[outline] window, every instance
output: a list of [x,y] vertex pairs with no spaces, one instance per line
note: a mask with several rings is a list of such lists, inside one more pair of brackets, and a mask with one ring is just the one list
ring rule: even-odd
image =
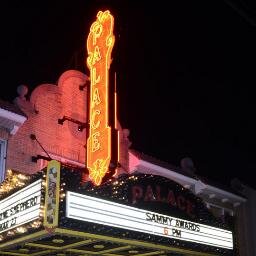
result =
[[5,169],[6,153],[6,144],[7,144],[5,140],[0,139],[0,183],[4,180],[5,176]]

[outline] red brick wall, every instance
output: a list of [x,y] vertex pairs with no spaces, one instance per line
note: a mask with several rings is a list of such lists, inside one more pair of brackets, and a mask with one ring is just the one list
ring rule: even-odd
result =
[[3,139],[7,140],[9,137],[9,132],[5,129],[1,127],[0,128],[0,138]]
[[[86,134],[86,128],[81,133],[78,129],[78,125],[69,121],[65,121],[63,125],[58,124],[58,119],[65,115],[82,122],[87,122],[86,112],[87,114],[87,89],[79,90],[79,86],[85,83],[88,77],[79,71],[71,70],[62,74],[57,85],[49,84],[42,84],[35,88],[30,97],[30,101],[26,101],[19,99],[16,101],[19,106],[27,115],[28,119],[21,127],[16,134],[9,139],[7,157],[7,168],[13,169],[27,173],[33,173],[43,168],[48,162],[40,160],[35,163],[31,161],[31,156],[42,155],[47,156],[35,140],[31,140],[30,135],[34,134],[46,151],[54,158],[57,156],[73,161],[81,165],[85,164]],[[128,147],[127,138],[123,134],[120,126],[120,144],[122,149],[120,153],[121,157],[120,161],[122,166],[126,169],[128,158]]]

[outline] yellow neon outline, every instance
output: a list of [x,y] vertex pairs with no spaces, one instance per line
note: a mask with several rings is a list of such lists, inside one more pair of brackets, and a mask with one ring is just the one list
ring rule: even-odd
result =
[[125,245],[127,246],[115,247],[117,248],[108,249],[100,251],[101,254],[106,253],[117,252],[123,250],[130,249],[133,247],[130,245]]
[[177,248],[175,247],[157,244],[154,244],[149,242],[145,242],[123,238],[119,238],[89,233],[78,231],[69,230],[60,228],[56,228],[55,230],[55,234],[69,234],[73,236],[90,238],[92,239],[101,240],[119,243],[126,244],[134,246],[144,247],[154,249],[164,250],[168,252],[182,253],[186,255],[195,256],[218,256],[217,254],[205,253],[204,252],[192,251],[188,249]]
[[[62,235],[69,235],[73,237],[77,237],[86,238],[87,240],[67,245],[61,247],[57,247],[49,245],[42,245],[41,243],[39,247],[37,243],[30,242],[25,244],[29,245],[27,246],[49,249],[56,249],[56,251],[60,251],[65,249],[68,252],[88,253],[89,254],[96,255],[102,252],[91,252],[77,249],[73,249],[73,247],[92,243],[98,240],[111,242],[115,243],[124,244],[124,246],[131,246],[132,248],[139,247],[143,247],[156,250],[163,251],[166,253],[170,252],[179,253],[186,255],[193,256],[217,256],[217,254],[207,253],[195,251],[192,251],[188,249],[177,248],[175,247],[158,244],[154,244],[149,242],[145,242],[123,238],[118,238],[102,235],[88,233],[84,232],[65,229],[60,228],[56,228],[52,234],[53,235],[59,234]],[[19,244],[22,242],[28,241],[32,239],[39,239],[44,237],[48,234],[46,230],[41,230],[39,232],[18,238],[19,239],[14,239],[5,243],[0,244],[0,248],[9,247],[7,246]],[[50,250],[47,251],[37,252],[29,255],[33,256],[42,255],[52,252]],[[0,254],[10,255],[14,255],[21,256],[29,254],[11,254],[0,250]],[[108,253],[106,249],[102,251],[107,255],[120,255]],[[115,247],[117,248],[109,249],[112,253],[114,249],[118,250],[123,247]],[[146,255],[148,254],[140,254],[140,256]]]
[[23,236],[19,238],[15,239],[13,239],[4,243],[0,244],[0,249],[8,246],[20,243],[24,241],[40,237],[40,238],[47,234],[47,231],[46,230],[42,230],[40,231],[39,231],[35,233],[29,235]]
[[[129,245],[127,246],[123,246],[110,249],[99,251],[96,252],[84,250],[78,249],[69,249],[66,251],[70,252],[86,254],[95,255],[107,255],[112,252],[116,252],[128,249],[130,249],[133,247]],[[117,255],[119,256],[119,254]]]
[[39,256],[47,254],[48,256],[51,252],[51,250],[47,250],[45,251],[37,252],[29,255],[33,256]]
[[[99,105],[101,102],[100,96],[99,95],[98,88],[94,88],[94,91],[91,93],[93,94],[92,97],[92,108],[96,107],[95,106],[95,105]],[[97,100],[96,102],[95,100],[95,95]]]
[[92,113],[91,125],[92,129],[97,129],[98,128],[100,124],[100,120],[99,119],[95,125],[95,117],[96,115],[100,115],[100,110],[96,110],[93,112]]
[[93,86],[99,83],[101,79],[101,78],[100,74],[96,79],[96,74],[97,76],[96,72],[96,68],[93,67],[91,71],[91,85]]
[[58,246],[60,247],[43,244],[33,243],[26,243],[27,246],[41,248],[48,249],[59,250],[57,251],[63,250],[70,249],[77,246],[86,245],[94,242],[93,240],[89,239],[87,240],[81,241],[70,244],[63,246]]
[[18,253],[10,252],[1,252],[0,250],[0,255],[8,255],[21,256],[27,256],[27,254]]
[[154,251],[156,252],[152,252],[140,254],[136,254],[136,256],[147,256],[158,255],[165,254],[165,251]]
[[[99,131],[92,134],[92,150],[90,151],[94,152],[98,151],[100,149],[100,145],[99,141],[97,137],[101,136],[100,135],[100,132]],[[96,161],[93,163],[95,164],[98,162]],[[96,147],[95,145],[96,143]],[[98,158],[97,160],[99,160]]]
[[[47,167],[46,182],[45,197],[44,216],[44,221],[43,223],[44,227],[51,228],[57,227],[58,226],[59,208],[60,187],[60,162],[59,162],[55,160],[51,160],[48,164]],[[48,223],[47,220],[47,212],[49,197],[48,192],[49,194],[49,173],[51,168],[55,168],[57,172],[56,183],[56,200],[55,215],[54,213],[55,219],[54,217],[53,223]]]
[[[108,113],[108,107],[109,97],[108,93],[109,87],[109,69],[111,62],[111,54],[113,46],[114,46],[115,38],[113,34],[114,19],[108,10],[103,12],[101,11],[98,12],[96,21],[91,26],[89,34],[87,38],[87,48],[88,54],[87,61],[87,65],[90,70],[91,79],[90,90],[90,105],[89,118],[90,122],[89,135],[87,141],[87,162],[86,164],[89,171],[89,177],[95,185],[100,185],[104,176],[108,170],[108,168],[111,158],[111,129],[108,125],[109,118]],[[95,112],[96,111],[94,101],[94,95],[95,89],[101,90],[104,100],[99,96],[104,105],[100,108],[103,109],[98,116],[101,118],[99,125],[95,128],[94,122]],[[95,131],[97,128],[101,136],[98,142],[102,139],[102,145],[95,147],[95,139],[93,142],[93,135],[95,138]],[[106,32],[106,36],[100,38],[104,32]],[[99,64],[99,70],[96,70],[96,64]],[[106,54],[104,57],[102,53]]]

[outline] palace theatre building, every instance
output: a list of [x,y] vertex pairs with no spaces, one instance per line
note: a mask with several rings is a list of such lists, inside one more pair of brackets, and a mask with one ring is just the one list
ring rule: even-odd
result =
[[60,76],[57,84],[40,84],[31,93],[30,99],[26,100],[27,89],[24,85],[18,87],[19,96],[14,100],[14,105],[0,100],[0,169],[1,173],[0,198],[0,255],[34,256],[43,255],[102,255],[106,256],[143,255],[228,255],[249,255],[243,239],[248,237],[244,222],[244,214],[239,214],[247,203],[247,198],[242,195],[212,184],[198,177],[192,172],[186,169],[187,165],[185,160],[182,168],[172,166],[130,148],[129,131],[122,128],[116,118],[116,94],[112,84],[110,68],[111,52],[114,42],[113,28],[114,20],[109,11],[98,13],[96,20],[92,25],[87,40],[87,49],[88,53],[87,64],[90,71],[90,77],[78,71],[72,70],[66,71]]

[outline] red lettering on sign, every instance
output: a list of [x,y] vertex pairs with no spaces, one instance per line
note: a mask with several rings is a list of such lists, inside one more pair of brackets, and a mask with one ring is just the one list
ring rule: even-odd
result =
[[146,189],[145,198],[144,196],[144,201],[155,201],[155,199],[152,188],[149,184]]
[[143,189],[139,186],[133,186],[132,189],[132,202],[133,204],[137,202],[137,200],[142,198],[143,194]]
[[176,206],[177,205],[176,202],[175,196],[173,192],[174,191],[169,190],[169,192],[167,198],[167,203],[173,205],[171,206]]
[[177,197],[177,201],[178,207],[182,210],[186,210],[186,202],[184,197],[180,195]]
[[137,185],[133,185],[131,189],[132,195],[132,203],[135,204],[141,202],[141,201],[146,202],[154,202],[165,203],[169,205],[170,207],[174,207],[186,212],[189,216],[194,217],[195,217],[194,212],[195,205],[189,200],[184,197],[184,196],[179,194],[177,195],[171,190],[170,189],[166,191],[166,188],[165,190],[161,189],[161,186],[157,185],[156,186],[150,185],[148,185],[145,187]]

